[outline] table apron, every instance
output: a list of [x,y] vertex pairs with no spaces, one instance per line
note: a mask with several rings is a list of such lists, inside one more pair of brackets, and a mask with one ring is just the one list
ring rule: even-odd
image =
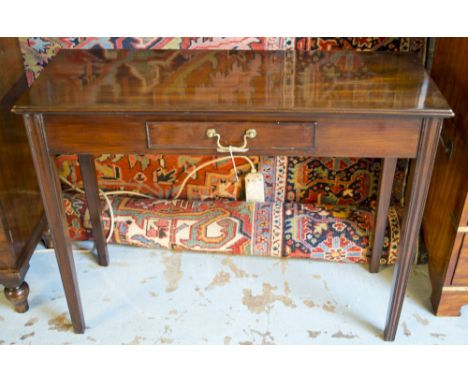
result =
[[210,128],[215,128],[220,134],[224,145],[240,145],[247,129],[257,130],[257,137],[248,140],[248,150],[242,155],[299,155],[357,157],[393,157],[412,158],[416,157],[422,122],[421,118],[347,117],[320,117],[307,121],[224,121],[162,120],[159,116],[141,115],[56,115],[44,115],[44,126],[50,153],[108,154],[115,153],[209,155],[227,155],[217,151],[216,139],[207,138],[206,131]]

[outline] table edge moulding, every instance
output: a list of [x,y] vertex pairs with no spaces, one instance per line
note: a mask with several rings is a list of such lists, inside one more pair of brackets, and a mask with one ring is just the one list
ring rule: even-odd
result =
[[377,273],[397,158],[413,158],[399,253],[395,271],[384,335],[385,341],[395,338],[410,270],[414,260],[414,247],[418,236],[443,118],[452,117],[453,113],[439,90],[415,56],[380,52],[213,51],[178,51],[158,50],[148,51],[62,50],[13,107],[15,113],[23,114],[38,179],[74,329],[78,333],[84,332],[85,325],[70,241],[63,208],[60,183],[54,161],[56,153],[78,153],[100,265],[108,265],[108,257],[99,207],[99,198],[93,156],[103,153],[160,153],[224,155],[227,148],[253,155],[351,156],[383,158],[370,271]]

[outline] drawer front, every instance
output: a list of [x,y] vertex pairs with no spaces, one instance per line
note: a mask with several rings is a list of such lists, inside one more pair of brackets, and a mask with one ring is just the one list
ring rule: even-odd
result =
[[313,152],[315,148],[315,123],[288,123],[274,124],[270,122],[165,122],[157,121],[146,123],[147,144],[149,149],[153,149],[161,151],[182,150],[190,149],[211,152],[215,149],[219,152],[229,152],[229,145],[234,151],[241,152],[264,152],[275,150],[294,153],[298,151]]
[[382,157],[387,156],[415,158],[419,139],[421,119],[328,117],[320,117],[305,121],[292,121],[281,119],[266,121],[245,122],[225,121],[164,120],[149,116],[139,115],[112,116],[108,115],[96,116],[85,115],[81,116],[45,115],[45,126],[50,152],[55,153],[88,153],[92,154],[133,152],[138,153],[192,154],[227,155],[217,150],[217,137],[207,137],[208,130],[214,130],[219,136],[220,146],[244,146],[244,135],[249,130],[255,130],[255,138],[246,138],[247,155],[293,155]]

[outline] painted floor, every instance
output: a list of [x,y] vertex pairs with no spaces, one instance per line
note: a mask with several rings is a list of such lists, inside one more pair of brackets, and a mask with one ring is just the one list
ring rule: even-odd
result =
[[[286,260],[267,258],[169,252],[111,245],[109,249],[111,264],[108,268],[99,267],[90,253],[75,252],[75,258],[87,327],[85,335],[76,335],[72,331],[55,258],[51,252],[41,252],[42,248],[33,256],[27,278],[31,291],[29,300],[30,310],[24,314],[15,313],[3,295],[0,295],[0,344],[387,344],[382,338],[393,267],[386,267],[378,274],[368,274],[366,266],[320,262],[294,259]],[[395,344],[468,344],[468,308],[463,308],[461,318],[439,318],[432,315],[429,298],[431,290],[426,266],[420,265],[415,267],[411,277]],[[89,249],[90,243],[75,243],[75,249]]]

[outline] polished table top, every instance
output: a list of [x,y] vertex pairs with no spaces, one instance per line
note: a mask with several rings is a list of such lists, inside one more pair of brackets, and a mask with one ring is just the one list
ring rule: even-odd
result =
[[424,69],[418,57],[409,53],[364,52],[233,51],[113,50],[61,50],[47,68],[15,105],[14,111],[21,113],[97,113],[101,112],[144,113],[172,112],[195,113],[286,113],[303,115],[312,114],[365,114],[448,117],[454,115],[441,93]]

